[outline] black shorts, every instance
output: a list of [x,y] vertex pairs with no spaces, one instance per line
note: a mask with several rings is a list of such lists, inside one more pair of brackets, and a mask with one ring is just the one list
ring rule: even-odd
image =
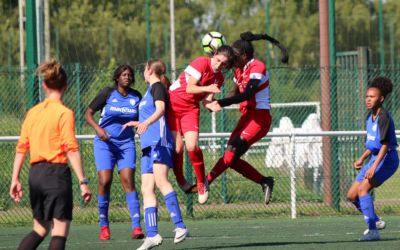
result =
[[73,199],[72,190],[72,181],[70,168],[65,164],[60,164],[44,162],[33,164],[30,169],[29,176],[30,201],[34,219],[50,221],[54,218],[59,219],[72,220]]

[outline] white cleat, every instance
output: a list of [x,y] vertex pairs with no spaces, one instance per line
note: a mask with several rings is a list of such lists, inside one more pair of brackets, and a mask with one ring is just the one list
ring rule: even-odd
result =
[[361,241],[376,241],[380,240],[380,235],[378,230],[368,230],[368,233],[362,236],[360,240]]
[[[386,224],[385,221],[384,221],[379,218],[380,219],[376,222],[376,226],[377,230],[382,230],[386,228]],[[364,235],[368,234],[369,230],[370,229],[366,229],[363,234]]]
[[205,180],[205,183],[198,183],[197,187],[198,189],[198,200],[200,204],[205,204],[207,202],[208,198],[209,190],[208,182],[209,181]]
[[174,230],[175,234],[174,243],[176,244],[181,242],[185,240],[189,233],[188,229],[186,228],[177,228]]
[[147,237],[145,238],[143,244],[136,250],[146,250],[151,249],[162,244],[163,238],[158,234],[153,237]]

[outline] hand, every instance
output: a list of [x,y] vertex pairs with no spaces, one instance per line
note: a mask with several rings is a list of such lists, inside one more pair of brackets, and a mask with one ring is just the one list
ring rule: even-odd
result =
[[104,141],[108,141],[110,137],[110,136],[108,132],[102,128],[100,128],[100,129],[96,131],[96,132],[100,139]]
[[81,184],[80,186],[81,192],[81,196],[86,204],[87,203],[91,200],[92,195],[88,185],[86,184]]
[[366,171],[365,175],[365,179],[371,180],[373,178],[376,167],[372,167]]
[[357,160],[353,163],[353,167],[358,170],[362,168],[363,160],[359,159]]
[[206,92],[212,93],[216,94],[214,93],[219,93],[221,92],[217,84],[210,84],[212,85],[208,85],[207,88]]
[[11,197],[14,201],[18,203],[22,200],[23,194],[23,189],[21,184],[19,180],[13,180],[10,186],[10,190],[9,192]]
[[212,101],[214,102],[207,103],[205,106],[205,107],[213,112],[218,112],[222,109],[221,107],[217,101]]
[[123,130],[130,126],[135,127],[137,127],[139,123],[138,121],[131,121],[129,122],[124,124],[122,128],[122,130]]
[[144,133],[147,129],[148,128],[148,124],[145,122],[141,123],[139,123],[136,128],[137,133],[140,135]]

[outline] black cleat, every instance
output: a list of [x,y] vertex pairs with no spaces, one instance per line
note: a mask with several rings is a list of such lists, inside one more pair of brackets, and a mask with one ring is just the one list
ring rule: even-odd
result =
[[274,178],[270,176],[266,177],[264,177],[261,182],[262,189],[264,193],[264,200],[266,205],[268,205],[272,197],[273,188],[274,186]]

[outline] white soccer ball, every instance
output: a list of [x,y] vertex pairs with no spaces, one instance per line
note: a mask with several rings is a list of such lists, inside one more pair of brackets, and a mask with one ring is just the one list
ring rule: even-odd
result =
[[226,44],[226,41],[224,36],[220,33],[216,31],[214,31],[206,33],[202,39],[202,45],[204,52],[206,52],[208,54],[212,54],[216,52],[219,47]]

